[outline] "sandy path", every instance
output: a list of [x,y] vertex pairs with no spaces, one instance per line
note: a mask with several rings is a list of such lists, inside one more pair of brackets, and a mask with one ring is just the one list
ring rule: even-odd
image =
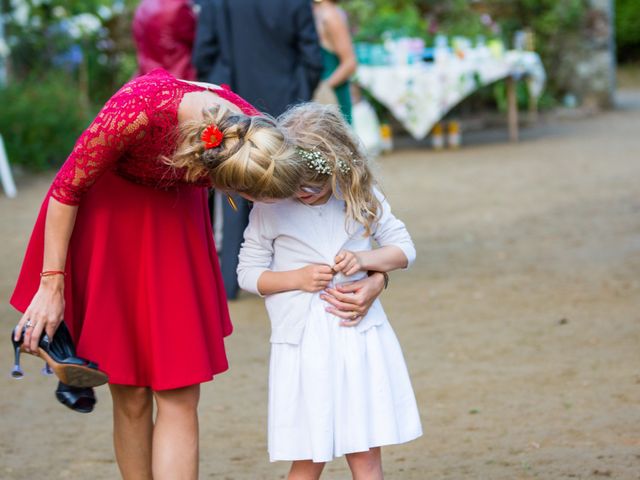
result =
[[[426,436],[407,445],[385,449],[384,458],[387,477],[393,479],[640,479],[640,96],[628,95],[628,108],[585,120],[558,122],[526,132],[520,145],[490,144],[437,154],[424,150],[405,150],[383,158],[380,168],[386,190],[397,214],[407,222],[418,248],[418,261],[411,271],[394,274],[383,301],[403,346],[421,408]],[[54,380],[38,376],[39,362],[32,358],[24,360],[29,376],[19,383],[0,375],[0,479],[118,479],[110,439],[110,403],[106,389],[100,388],[98,410],[87,417],[66,410],[52,399]],[[232,370],[202,388],[202,478],[239,479],[282,479],[287,465],[268,463],[265,444],[268,323],[261,300],[245,294],[230,306],[237,331],[227,340]],[[0,297],[8,298],[35,213],[50,177],[21,179],[19,200],[0,199],[2,257],[0,261]],[[349,478],[342,459],[328,466],[324,479]],[[4,302],[0,307],[6,337],[17,316]],[[0,365],[10,367],[8,338],[0,353]]]

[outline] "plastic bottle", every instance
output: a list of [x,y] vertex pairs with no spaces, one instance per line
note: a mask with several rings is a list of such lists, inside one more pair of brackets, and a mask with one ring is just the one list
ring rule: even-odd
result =
[[460,124],[457,120],[453,120],[448,123],[447,140],[447,144],[449,148],[456,149],[460,147],[461,143],[461,137]]
[[381,145],[381,150],[384,152],[388,152],[392,150],[393,146],[392,131],[390,125],[386,123],[382,123],[380,127]]

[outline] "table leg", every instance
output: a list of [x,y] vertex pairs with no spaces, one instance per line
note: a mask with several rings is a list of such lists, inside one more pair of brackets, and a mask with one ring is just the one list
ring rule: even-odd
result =
[[518,110],[516,94],[516,81],[511,77],[507,77],[506,82],[508,109],[508,128],[510,141],[517,142],[519,137],[518,124]]

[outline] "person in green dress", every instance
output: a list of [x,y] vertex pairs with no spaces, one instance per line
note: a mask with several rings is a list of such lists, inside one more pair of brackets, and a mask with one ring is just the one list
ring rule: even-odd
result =
[[357,62],[350,34],[346,13],[338,6],[336,1],[330,0],[314,0],[313,7],[317,29],[323,56],[323,64],[322,81],[319,89],[328,88],[333,89],[341,110],[346,119],[351,123],[351,110],[352,104],[351,100],[349,80],[356,70]]

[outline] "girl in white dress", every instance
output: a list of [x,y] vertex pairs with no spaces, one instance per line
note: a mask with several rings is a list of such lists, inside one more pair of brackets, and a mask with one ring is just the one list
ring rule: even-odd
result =
[[403,223],[393,216],[387,201],[374,184],[366,159],[336,107],[309,103],[290,110],[278,119],[297,146],[301,159],[308,167],[295,198],[271,203],[255,202],[241,250],[238,271],[239,283],[242,288],[265,297],[272,328],[269,391],[268,443],[271,461],[284,460],[293,461],[288,479],[318,479],[326,461],[345,454],[354,478],[382,479],[381,446],[406,442],[419,437],[422,432],[417,406],[400,346],[379,301],[375,301],[365,316],[342,320],[327,311],[324,289],[339,283],[361,279],[372,271],[386,272],[410,266],[415,257],[415,248]]

